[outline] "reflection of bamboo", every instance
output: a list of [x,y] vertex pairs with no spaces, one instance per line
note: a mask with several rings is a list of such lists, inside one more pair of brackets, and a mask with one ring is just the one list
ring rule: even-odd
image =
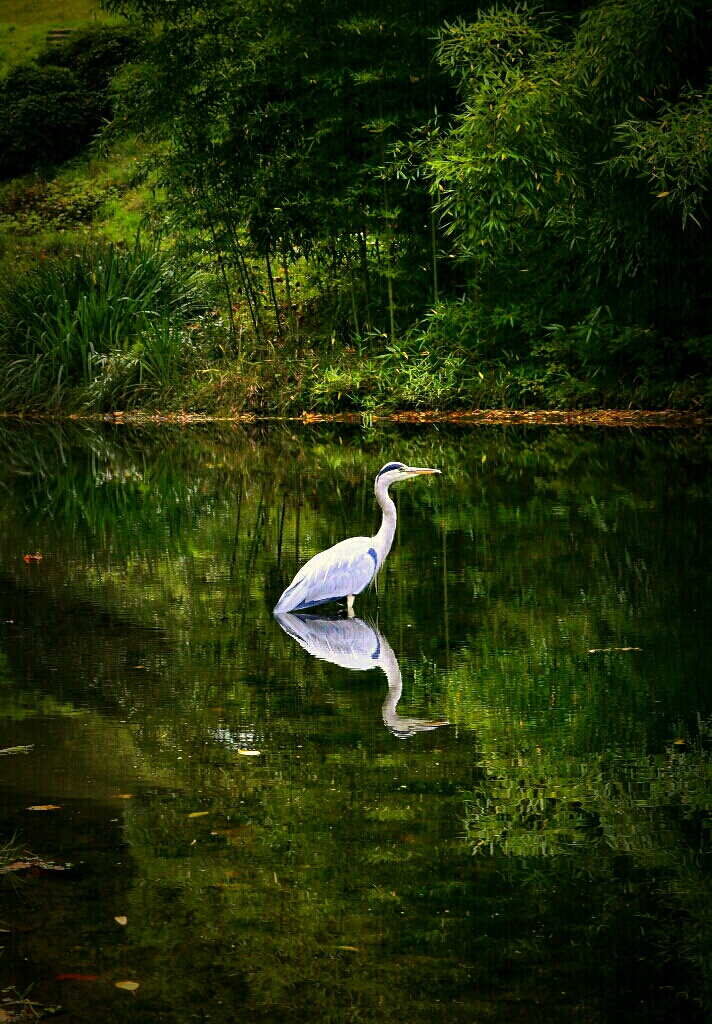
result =
[[285,490],[283,498],[281,513],[279,521],[278,538],[277,568],[278,574],[281,566],[281,559],[284,523],[286,514],[286,509],[287,491]]
[[260,536],[260,527],[263,514],[265,492],[266,486],[266,480],[262,486],[255,522],[254,530],[254,534],[248,557],[247,576],[249,577],[258,551]]
[[237,511],[236,525],[231,562],[230,579],[232,579],[236,562],[236,558],[240,527],[243,490],[243,479],[241,475],[238,494]]
[[243,478],[241,473],[237,501],[237,510],[236,525],[231,558],[229,577],[229,585],[226,589],[223,607],[222,619],[226,619],[226,613],[228,597],[231,592],[236,564],[236,560],[240,528],[243,491]]
[[442,554],[443,590],[443,605],[444,627],[446,650],[446,664],[448,671],[450,668],[450,653],[449,634],[448,611],[447,567],[447,539],[444,512],[444,482],[441,476],[441,520]]
[[300,549],[300,521],[301,499],[301,476],[298,472],[297,477],[297,500],[296,513],[295,536],[295,557],[296,567],[295,571],[299,568],[300,560],[299,547]]
[[337,483],[336,490],[337,496],[339,500],[339,508],[342,520],[342,528],[344,535],[348,535],[349,525],[344,505],[343,494],[340,486]]

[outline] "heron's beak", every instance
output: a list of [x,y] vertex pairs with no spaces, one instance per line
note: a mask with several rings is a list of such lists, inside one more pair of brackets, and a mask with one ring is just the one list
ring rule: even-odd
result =
[[442,472],[438,469],[429,468],[421,467],[408,467],[408,473],[414,475],[439,474]]

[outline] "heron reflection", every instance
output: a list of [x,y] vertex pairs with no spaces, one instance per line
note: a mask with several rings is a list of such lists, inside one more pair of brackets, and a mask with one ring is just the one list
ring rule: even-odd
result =
[[383,722],[397,738],[405,739],[418,732],[429,731],[448,724],[448,719],[428,720],[397,715],[397,706],[402,694],[402,677],[397,659],[388,642],[377,629],[359,618],[330,618],[305,614],[275,613],[275,617],[284,631],[292,637],[312,656],[351,670],[362,671],[379,668],[385,673],[388,683],[388,693],[382,707]]

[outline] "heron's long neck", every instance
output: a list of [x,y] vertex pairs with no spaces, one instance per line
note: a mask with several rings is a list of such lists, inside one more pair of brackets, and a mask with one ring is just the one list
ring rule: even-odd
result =
[[396,528],[396,507],[388,492],[387,485],[377,481],[375,488],[376,498],[383,511],[383,517],[381,527],[373,539],[378,558],[379,569],[391,548]]

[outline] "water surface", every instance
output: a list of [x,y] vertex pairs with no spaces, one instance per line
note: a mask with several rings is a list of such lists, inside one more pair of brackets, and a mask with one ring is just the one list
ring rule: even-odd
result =
[[[710,437],[682,431],[488,429],[393,431],[261,429],[0,426],[0,429],[0,748],[31,747],[0,756],[0,842],[12,838],[47,865],[0,874],[0,987],[25,991],[42,1006],[60,1005],[73,1021],[447,1022],[706,1020],[711,1007],[712,911],[709,876],[712,718],[710,599]],[[347,535],[374,533],[380,523],[371,487],[377,468],[390,459],[442,468],[442,478],[416,479],[394,489],[400,515],[396,541],[375,591],[356,598],[357,619],[346,621],[332,605],[309,617],[276,622],[271,608],[303,560]],[[134,995],[115,986],[127,980],[140,984]]]

